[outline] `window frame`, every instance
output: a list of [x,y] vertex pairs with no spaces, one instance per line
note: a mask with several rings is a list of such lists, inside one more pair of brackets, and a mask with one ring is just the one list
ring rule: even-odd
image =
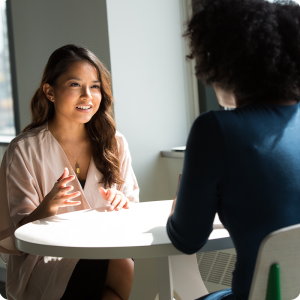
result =
[[[5,3],[7,26],[8,48],[9,47],[8,51],[9,53],[10,67],[11,83],[12,91],[13,109],[14,121],[16,136],[21,132],[20,126],[19,107],[18,102],[17,83],[16,72],[16,65],[14,51],[13,25],[12,22],[11,4],[11,0],[6,0]],[[15,136],[13,135],[0,135],[0,146],[8,145]]]

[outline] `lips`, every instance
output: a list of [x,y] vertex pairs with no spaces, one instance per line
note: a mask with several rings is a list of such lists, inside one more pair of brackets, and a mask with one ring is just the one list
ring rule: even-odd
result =
[[92,106],[90,105],[80,105],[82,106],[78,106],[75,108],[82,110],[88,110],[92,108]]
[[78,105],[77,107],[76,105],[76,110],[81,113],[88,113],[92,111],[93,106],[91,105]]

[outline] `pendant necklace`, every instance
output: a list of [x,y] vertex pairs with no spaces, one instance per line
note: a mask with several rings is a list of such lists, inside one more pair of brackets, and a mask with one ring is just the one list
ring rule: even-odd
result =
[[[80,154],[77,159],[73,156],[66,146],[65,147],[66,149],[69,153],[74,159],[76,163],[75,164],[75,173],[78,174],[80,173],[80,167],[78,161],[83,151],[87,145],[87,143],[84,144],[86,145],[84,145]],[[88,139],[87,137],[86,142]]]

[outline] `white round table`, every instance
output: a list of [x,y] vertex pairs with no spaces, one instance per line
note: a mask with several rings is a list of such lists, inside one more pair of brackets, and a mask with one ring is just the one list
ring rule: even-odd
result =
[[[118,211],[109,212],[104,208],[86,210],[58,215],[29,223],[17,229],[15,233],[15,241],[17,248],[24,252],[37,255],[83,259],[101,259],[134,258],[135,264],[134,277],[130,300],[153,300],[158,297],[162,300],[173,300],[173,290],[175,290],[178,299],[196,298],[207,293],[200,276],[195,255],[184,255],[173,246],[166,233],[166,223],[171,210],[172,200],[165,200],[132,204],[130,209]],[[227,231],[223,228],[217,217],[214,223],[215,228],[201,252],[228,249],[234,247]]]

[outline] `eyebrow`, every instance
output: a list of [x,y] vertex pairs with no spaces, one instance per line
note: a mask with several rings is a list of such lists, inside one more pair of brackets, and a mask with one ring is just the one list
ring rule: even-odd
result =
[[[76,77],[72,77],[72,78],[67,79],[67,81],[73,80],[82,81],[82,79]],[[95,83],[100,83],[100,81],[98,80],[94,80],[96,81],[91,81]]]

